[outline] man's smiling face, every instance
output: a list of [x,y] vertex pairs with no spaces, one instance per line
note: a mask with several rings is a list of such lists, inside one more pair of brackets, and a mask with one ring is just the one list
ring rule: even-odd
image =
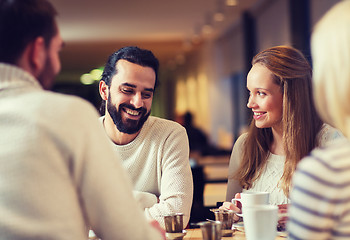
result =
[[156,75],[153,69],[149,67],[145,67],[123,60],[119,60],[116,64],[116,73],[111,80],[111,85],[109,89],[107,104],[107,111],[119,131],[124,133],[133,134],[140,130],[150,114],[153,97]]

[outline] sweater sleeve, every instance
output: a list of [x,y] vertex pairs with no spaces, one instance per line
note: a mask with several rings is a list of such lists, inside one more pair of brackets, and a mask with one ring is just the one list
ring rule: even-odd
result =
[[317,160],[311,157],[309,157],[302,160],[302,161],[293,177],[293,189],[291,193],[291,204],[289,208],[289,218],[288,229],[291,239],[331,239],[331,230],[335,223],[335,206],[330,200],[337,196],[335,190],[328,186],[326,186],[325,176],[331,176],[329,170],[325,169]]
[[155,204],[157,204],[158,200],[157,196],[154,194],[147,192],[138,191],[134,190],[134,192],[133,190],[134,196],[138,203],[141,207],[141,209],[144,209],[152,207]]
[[327,124],[324,124],[322,128],[318,134],[318,138],[319,144],[320,147],[324,147],[330,143],[338,139],[343,138],[344,138],[343,134],[338,130],[335,128],[334,128]]
[[247,135],[245,133],[238,138],[233,148],[230,159],[229,165],[228,176],[228,180],[226,196],[226,201],[230,202],[234,198],[236,193],[238,193],[242,192],[242,188],[238,181],[234,179],[236,171],[238,170],[241,161],[243,144],[245,140]]
[[187,135],[185,129],[177,127],[171,132],[164,143],[161,153],[162,155],[161,168],[160,191],[159,202],[150,207],[145,209],[146,217],[156,219],[164,228],[164,216],[173,213],[184,213],[184,228],[189,221],[191,206],[192,206],[193,192],[193,185],[192,174],[189,162],[189,148]]
[[289,208],[289,221],[287,226],[290,239],[349,239],[350,235],[349,221],[350,219],[349,208],[350,210],[349,197],[350,166],[348,157],[350,153],[349,142],[343,142],[341,140],[331,144],[329,148],[314,150],[309,157],[304,158],[299,164],[293,178],[293,187],[291,193],[291,204]]

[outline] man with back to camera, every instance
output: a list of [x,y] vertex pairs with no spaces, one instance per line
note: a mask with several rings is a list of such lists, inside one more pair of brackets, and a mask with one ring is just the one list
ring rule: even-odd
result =
[[110,55],[99,84],[99,90],[102,100],[101,113],[105,114],[101,119],[107,134],[113,142],[118,156],[122,159],[123,165],[131,176],[134,186],[134,195],[142,205],[147,218],[156,220],[164,227],[164,216],[173,213],[184,213],[184,227],[188,224],[193,195],[193,188],[192,175],[189,163],[189,149],[186,131],[179,123],[155,117],[150,115],[153,96],[158,80],[158,61],[151,51],[134,47],[125,47]]
[[0,0],[0,173],[0,239],[22,240],[47,239],[58,240],[67,239],[86,240],[89,226],[102,240],[115,239],[165,239],[164,232],[156,221],[151,222],[152,226],[148,223],[133,197],[131,183],[122,166],[116,159],[115,153],[98,120],[98,114],[92,105],[77,97],[58,94],[43,90],[51,86],[54,78],[61,68],[58,54],[62,47],[62,40],[55,20],[56,12],[53,6],[46,0]]

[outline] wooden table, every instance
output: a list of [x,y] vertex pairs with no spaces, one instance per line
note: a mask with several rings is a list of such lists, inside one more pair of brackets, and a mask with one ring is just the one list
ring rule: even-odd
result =
[[[187,233],[183,240],[202,240],[202,235],[200,227],[195,229],[186,229]],[[244,240],[246,239],[244,233],[240,231],[235,231],[232,237],[222,237],[222,240]],[[276,237],[276,240],[286,240],[286,238],[284,237]]]

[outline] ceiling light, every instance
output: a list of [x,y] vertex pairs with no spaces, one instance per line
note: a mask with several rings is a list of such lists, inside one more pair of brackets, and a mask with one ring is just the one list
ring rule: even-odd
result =
[[223,13],[221,12],[216,12],[213,17],[215,21],[219,22],[223,21],[225,17]]
[[204,34],[208,34],[212,33],[213,29],[214,28],[210,25],[207,24],[202,27],[202,31]]
[[217,6],[216,11],[213,16],[213,20],[217,22],[221,22],[223,21],[225,17],[224,12],[224,6],[223,1],[219,0],[217,2]]
[[212,24],[211,26],[212,15],[211,15],[208,13],[205,18],[205,22],[203,26],[202,27],[202,33],[204,34],[208,34],[212,33],[213,29]]
[[226,0],[226,5],[229,6],[236,6],[238,3],[238,1],[236,0]]

